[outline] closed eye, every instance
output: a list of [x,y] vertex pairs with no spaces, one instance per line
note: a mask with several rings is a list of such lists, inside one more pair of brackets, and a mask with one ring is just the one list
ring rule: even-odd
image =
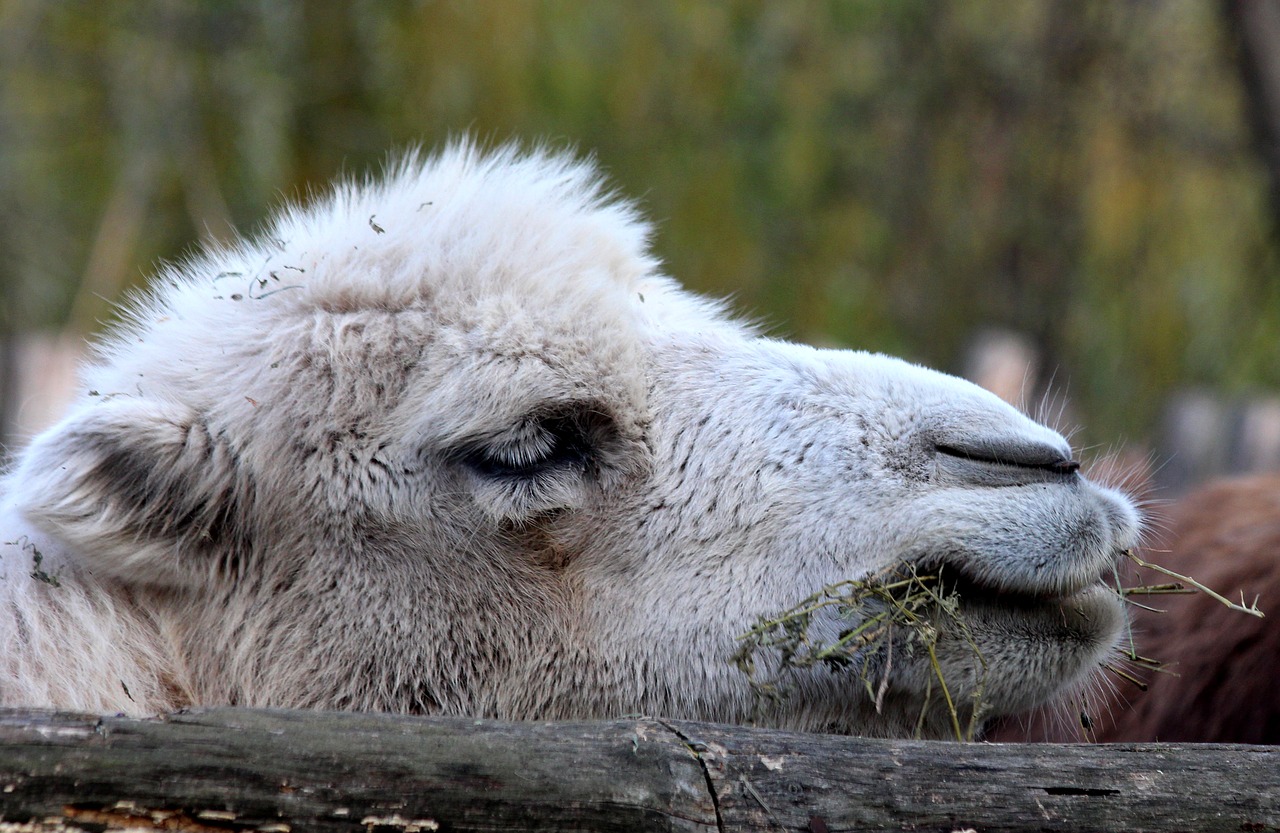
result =
[[475,472],[489,478],[502,479],[528,479],[550,471],[586,470],[592,455],[592,446],[588,428],[571,417],[555,416],[527,419],[510,436],[468,449],[462,456],[463,462]]

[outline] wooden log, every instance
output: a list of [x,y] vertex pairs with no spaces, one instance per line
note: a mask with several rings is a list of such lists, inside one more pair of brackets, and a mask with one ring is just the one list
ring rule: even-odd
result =
[[30,711],[0,711],[0,832],[37,831],[362,831],[368,833],[481,830],[718,831],[1027,831],[1255,831],[1280,829],[1280,748],[1203,745],[1015,745],[876,740],[804,734],[647,718],[599,723],[506,723],[482,720],[215,708],[145,720]]

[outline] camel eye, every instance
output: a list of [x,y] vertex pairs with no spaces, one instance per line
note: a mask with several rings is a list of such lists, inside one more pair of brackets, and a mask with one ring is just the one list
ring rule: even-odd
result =
[[580,508],[603,490],[618,484],[621,475],[635,470],[633,449],[625,443],[617,422],[606,408],[594,402],[570,402],[551,405],[527,413],[495,433],[478,436],[457,450],[453,459],[478,506],[495,520],[522,521],[543,513]]
[[592,426],[571,413],[550,415],[529,415],[507,434],[471,448],[463,456],[464,463],[475,472],[487,478],[505,480],[532,479],[548,473],[581,472],[587,469],[593,457]]

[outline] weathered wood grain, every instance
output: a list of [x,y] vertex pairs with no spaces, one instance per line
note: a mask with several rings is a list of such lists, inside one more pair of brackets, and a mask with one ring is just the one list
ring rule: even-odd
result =
[[1004,745],[868,740],[642,718],[601,723],[515,724],[479,720],[281,711],[214,709],[145,720],[25,711],[0,712],[0,832],[57,830],[300,831],[439,831],[486,830],[665,831],[669,830],[850,831],[905,830],[1054,831],[1280,831],[1280,750],[1271,747],[1190,745]]
[[[1084,831],[1255,831],[1280,829],[1280,750],[1274,747],[1210,745],[969,744],[823,737],[716,726],[705,733],[714,755],[703,753],[716,784],[719,807],[727,829],[765,830]],[[695,738],[698,730],[686,725],[681,729]]]

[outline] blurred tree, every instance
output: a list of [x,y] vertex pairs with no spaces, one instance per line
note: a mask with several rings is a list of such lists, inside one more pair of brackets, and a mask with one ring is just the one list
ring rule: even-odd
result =
[[1248,110],[1258,152],[1269,171],[1271,188],[1272,210],[1277,239],[1280,239],[1280,5],[1273,3],[1258,3],[1245,0],[1225,0],[1223,7],[1234,39],[1243,80],[1249,103]]

